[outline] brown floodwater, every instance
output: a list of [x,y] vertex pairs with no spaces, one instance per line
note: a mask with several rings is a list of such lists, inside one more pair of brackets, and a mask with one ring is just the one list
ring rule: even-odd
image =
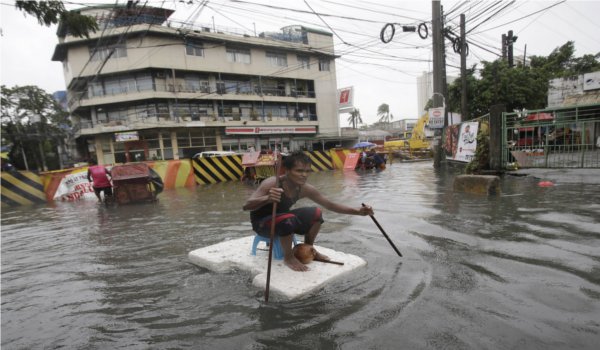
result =
[[596,349],[600,336],[600,185],[560,184],[547,188],[538,187],[535,178],[504,176],[501,196],[479,196],[452,192],[453,171],[436,172],[429,163],[395,163],[382,172],[333,171],[312,174],[309,181],[334,200],[357,206],[364,202],[374,206],[376,218],[405,257],[399,258],[369,217],[342,216],[328,211],[317,244],[363,257],[368,266],[333,282],[305,298],[289,302],[274,297],[265,305],[263,291],[252,286],[252,275],[239,269],[219,274],[188,263],[188,251],[252,233],[248,213],[241,210],[242,203],[253,190],[251,185],[233,182],[161,192],[159,203],[106,208],[92,201],[3,209],[1,216],[1,349],[273,349]]

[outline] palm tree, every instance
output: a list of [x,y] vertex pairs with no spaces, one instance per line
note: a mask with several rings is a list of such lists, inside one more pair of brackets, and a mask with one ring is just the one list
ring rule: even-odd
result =
[[383,103],[378,107],[377,114],[380,117],[379,122],[382,123],[390,124],[391,120],[393,120],[393,116],[390,112],[389,109],[389,105],[385,103]]
[[356,129],[356,125],[358,124],[362,124],[363,123],[359,109],[355,108],[354,109],[351,113],[350,111],[350,115],[347,121],[351,124],[352,124],[353,129]]

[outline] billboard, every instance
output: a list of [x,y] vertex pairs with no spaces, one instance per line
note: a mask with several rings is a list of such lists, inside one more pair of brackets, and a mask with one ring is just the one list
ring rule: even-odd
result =
[[353,101],[354,93],[354,88],[352,87],[348,87],[344,88],[338,89],[338,106],[339,112],[349,112],[354,109]]
[[584,74],[583,79],[583,90],[586,91],[600,89],[600,71],[595,71],[597,72],[588,73]]

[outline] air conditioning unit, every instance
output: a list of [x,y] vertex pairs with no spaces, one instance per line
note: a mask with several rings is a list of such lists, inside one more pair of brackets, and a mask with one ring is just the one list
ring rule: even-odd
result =
[[164,72],[157,72],[155,75],[156,78],[165,78],[166,76]]

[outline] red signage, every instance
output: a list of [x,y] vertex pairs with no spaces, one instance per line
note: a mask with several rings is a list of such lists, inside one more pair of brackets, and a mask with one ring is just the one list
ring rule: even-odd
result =
[[229,127],[224,130],[227,135],[239,134],[252,135],[279,134],[312,134],[316,133],[316,127],[312,126],[310,127]]
[[339,104],[346,104],[349,102],[350,90],[342,90],[340,94]]

